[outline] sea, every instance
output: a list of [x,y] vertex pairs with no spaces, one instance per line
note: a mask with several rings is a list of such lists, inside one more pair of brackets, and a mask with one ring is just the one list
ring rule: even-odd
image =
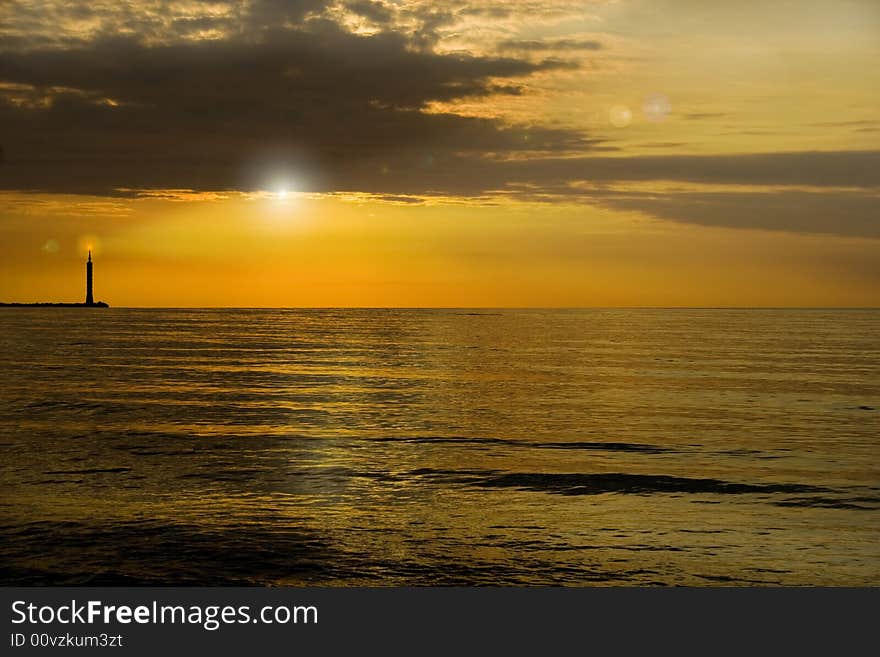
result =
[[880,585],[880,310],[672,309],[501,310],[489,309],[166,309],[0,308],[0,585],[538,586]]

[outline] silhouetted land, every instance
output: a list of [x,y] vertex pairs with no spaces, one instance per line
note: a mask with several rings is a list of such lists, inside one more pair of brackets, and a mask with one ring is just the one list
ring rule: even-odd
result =
[[88,259],[86,263],[86,288],[85,301],[81,303],[47,302],[25,303],[4,303],[0,302],[0,307],[58,307],[108,308],[110,305],[102,301],[95,302],[93,294],[93,264],[92,260],[91,249],[88,250]]
[[109,308],[108,304],[102,301],[91,303],[53,303],[49,302],[31,303],[0,303],[0,307],[72,307],[95,308]]

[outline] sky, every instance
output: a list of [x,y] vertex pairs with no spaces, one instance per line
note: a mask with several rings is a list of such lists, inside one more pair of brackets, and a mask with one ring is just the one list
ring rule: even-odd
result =
[[880,302],[880,6],[875,0],[721,1],[673,0],[451,0],[439,3],[422,0],[4,0],[0,10],[0,301],[77,301],[84,297],[84,255],[91,248],[95,262],[95,297],[116,306],[338,307],[343,306],[879,306]]

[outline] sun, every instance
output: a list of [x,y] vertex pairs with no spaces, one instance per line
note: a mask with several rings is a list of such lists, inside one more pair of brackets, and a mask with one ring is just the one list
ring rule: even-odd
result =
[[288,194],[287,190],[282,188],[276,194],[277,198],[280,200],[284,200],[286,199]]

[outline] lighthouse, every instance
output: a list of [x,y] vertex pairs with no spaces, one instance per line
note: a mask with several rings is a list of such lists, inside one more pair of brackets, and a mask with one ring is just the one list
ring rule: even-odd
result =
[[94,305],[93,292],[93,264],[91,258],[91,252],[89,249],[88,260],[86,264],[86,296],[85,305],[90,306]]

